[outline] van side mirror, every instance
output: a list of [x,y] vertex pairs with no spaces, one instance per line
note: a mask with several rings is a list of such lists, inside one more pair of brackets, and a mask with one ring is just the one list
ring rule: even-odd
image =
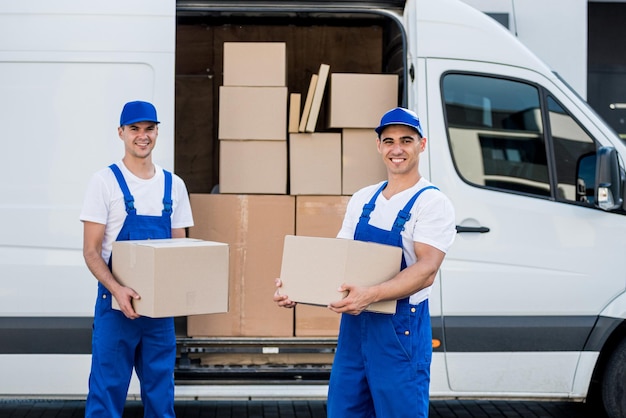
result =
[[623,194],[624,190],[624,181],[619,164],[618,152],[612,147],[602,147],[598,149],[596,156],[596,188],[595,205],[599,208],[608,211],[614,210],[622,208],[624,202],[624,198]]

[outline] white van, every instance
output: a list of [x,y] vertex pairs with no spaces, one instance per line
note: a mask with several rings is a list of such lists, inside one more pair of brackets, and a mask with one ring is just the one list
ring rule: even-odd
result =
[[[422,118],[429,141],[421,172],[452,199],[457,213],[458,237],[441,270],[431,298],[434,351],[431,391],[432,397],[538,398],[582,401],[601,398],[610,417],[626,417],[623,383],[626,379],[626,259],[622,235],[626,235],[623,182],[625,146],[611,129],[556,75],[494,20],[456,0],[415,0],[307,2],[295,1],[116,0],[99,2],[29,0],[0,4],[0,117],[3,127],[0,193],[0,395],[7,397],[85,397],[90,359],[90,333],[96,282],[85,267],[82,255],[82,224],[77,220],[87,181],[94,171],[118,159],[123,151],[115,133],[121,104],[138,98],[156,103],[161,123],[156,162],[184,177],[191,191],[208,192],[219,183],[214,163],[215,106],[221,67],[211,67],[188,30],[201,28],[214,37],[214,58],[220,55],[219,34],[229,30],[248,40],[266,41],[285,28],[313,32],[315,28],[340,28],[342,34],[330,39],[305,38],[291,65],[312,56],[319,62],[330,54],[344,58],[336,70],[360,72],[376,61],[382,72],[399,74],[399,104],[414,109]],[[177,386],[177,395],[210,396],[216,385]],[[288,396],[291,387],[309,387],[311,395],[323,396],[324,385],[297,385],[271,389],[276,396]],[[365,32],[377,33],[379,50],[363,50]],[[223,397],[237,384],[231,383],[220,392]]]

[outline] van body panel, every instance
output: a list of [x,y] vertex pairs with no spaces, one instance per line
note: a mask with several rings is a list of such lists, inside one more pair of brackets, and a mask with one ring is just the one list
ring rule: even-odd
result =
[[[52,3],[38,0],[30,2],[4,2],[0,14],[0,105],[5,123],[5,145],[0,157],[0,196],[0,267],[2,274],[0,285],[0,317],[24,320],[38,328],[39,319],[72,318],[92,318],[96,291],[96,281],[86,267],[82,255],[82,226],[78,218],[87,184],[93,172],[121,158],[118,133],[120,103],[139,98],[156,103],[160,119],[168,122],[161,127],[155,162],[168,169],[173,170],[175,2],[171,0],[114,1],[96,4],[68,0]],[[25,346],[23,354],[0,354],[0,366],[5,376],[13,376],[0,382],[0,394],[83,396],[87,394],[90,354],[42,354]],[[27,334],[29,329],[16,330],[7,325],[2,335]],[[2,343],[9,351],[19,349],[22,339]],[[135,377],[129,393],[136,396],[139,392]],[[45,380],[41,378],[41,370],[48,370]],[[60,382],[52,376],[64,376]]]
[[[447,122],[442,107],[442,78],[451,73],[463,73],[523,80],[546,89],[603,145],[613,145],[601,129],[554,82],[537,72],[498,64],[428,58],[426,67],[428,106],[430,177],[451,199],[455,205],[458,226],[489,228],[487,233],[459,233],[441,268],[440,277],[441,312],[446,343],[446,366],[452,392],[560,393],[562,397],[571,393],[581,351],[595,324],[595,319],[608,302],[623,292],[626,261],[621,255],[623,246],[621,238],[626,231],[623,215],[611,214],[595,209],[522,194],[509,193],[470,184],[462,179],[453,161]],[[581,366],[578,383],[583,375],[588,386],[591,374],[589,369]],[[541,347],[538,341],[549,342],[557,334],[558,340]],[[555,321],[571,333],[555,327]],[[499,346],[508,348],[506,352],[498,352]]]
[[626,293],[622,293],[612,300],[600,314],[600,316],[607,317],[626,319]]
[[575,399],[582,399],[586,397],[589,391],[589,385],[595,371],[599,356],[599,352],[586,352],[581,353],[574,378],[572,386],[570,398]]
[[[471,61],[502,63],[523,68],[536,68],[543,72],[549,72],[549,68],[529,50],[517,40],[513,34],[503,26],[485,19],[491,19],[479,11],[462,2],[451,0],[432,1],[428,0],[417,0],[417,48],[420,57],[433,58],[446,58]],[[454,32],[454,37],[449,36]]]
[[[0,379],[0,394],[5,397],[48,397],[72,399],[84,399],[88,392],[88,380],[91,362],[91,355],[77,354],[42,354],[38,355],[26,354],[0,354],[0,367],[3,371],[4,376],[10,376],[11,378]],[[128,395],[129,399],[140,399],[140,390],[139,381],[134,371],[129,386]]]
[[516,353],[453,353],[446,356],[451,389],[456,392],[487,393],[503,393],[511,396],[515,394],[541,394],[549,396],[569,397],[572,389],[572,382],[580,354],[569,352],[527,353]]
[[[547,80],[533,72],[496,65],[432,59],[428,61],[429,93],[429,133],[433,139],[429,142],[431,162],[431,180],[449,195],[455,204],[458,225],[481,225],[489,228],[491,232],[484,234],[459,234],[444,263],[442,273],[443,315],[491,314],[518,315],[526,314],[547,315],[597,315],[607,303],[623,291],[624,279],[618,272],[625,271],[626,261],[621,255],[621,236],[626,230],[622,215],[610,214],[595,209],[472,186],[458,177],[457,169],[453,164],[447,138],[446,126],[441,109],[441,85],[439,81],[444,73],[453,71],[512,77],[533,82],[548,88],[599,141],[606,141],[602,145],[612,145],[601,131],[594,129],[594,124]],[[497,301],[491,298],[491,294],[500,295]],[[598,277],[602,278],[602,285],[598,287]],[[533,300],[532,306],[528,307],[527,300]],[[464,296],[472,293],[471,301]],[[602,263],[588,262],[603,259]],[[476,286],[484,291],[475,292]]]
[[[0,316],[92,316],[94,299],[84,295],[95,295],[96,283],[82,260],[82,226],[78,219],[87,182],[95,170],[121,158],[116,127],[119,123],[119,104],[137,98],[154,101],[163,120],[173,121],[174,16],[175,8],[172,1],[163,1],[111,2],[95,6],[73,1],[55,2],[54,6],[44,1],[4,4],[0,21],[0,59],[0,106],[7,121],[6,135],[8,148],[2,154],[1,175],[6,181],[0,184],[0,228],[4,231],[0,238],[0,262],[5,277],[20,277],[2,284]],[[173,124],[169,123],[160,130],[160,142],[155,153],[156,162],[168,169],[173,169]]]

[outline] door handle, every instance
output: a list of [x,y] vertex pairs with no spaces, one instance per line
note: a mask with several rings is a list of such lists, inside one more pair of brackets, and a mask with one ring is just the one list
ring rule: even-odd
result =
[[456,227],[457,233],[486,233],[490,231],[491,230],[487,227],[481,226],[475,227],[463,226],[457,225]]

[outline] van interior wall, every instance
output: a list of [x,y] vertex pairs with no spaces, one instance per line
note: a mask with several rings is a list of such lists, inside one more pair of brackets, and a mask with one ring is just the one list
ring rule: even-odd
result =
[[[209,18],[196,17],[179,17],[177,22],[176,41],[175,120],[175,172],[186,181],[190,193],[210,193],[219,182],[219,141],[217,137],[217,126],[219,107],[219,88],[223,80],[223,42],[285,42],[287,54],[287,81],[288,93],[301,93],[304,102],[311,76],[319,71],[320,64],[330,64],[330,72],[349,73],[399,73],[402,85],[402,64],[398,65],[398,47],[402,52],[402,44],[396,28],[380,19],[350,20],[348,25],[344,19],[341,24],[307,20],[265,24],[249,20],[214,23]],[[323,100],[316,131],[321,132],[326,131],[327,100]]]

